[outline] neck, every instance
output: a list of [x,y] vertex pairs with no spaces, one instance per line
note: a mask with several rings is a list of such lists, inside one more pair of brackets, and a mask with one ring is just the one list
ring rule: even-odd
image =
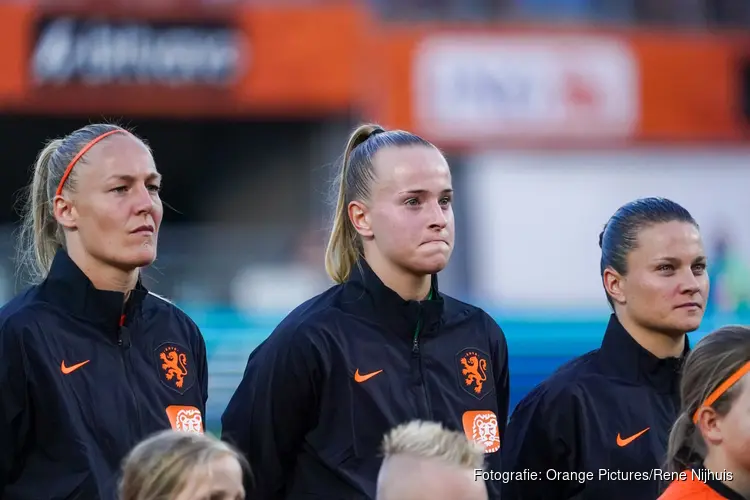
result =
[[683,354],[685,345],[686,334],[672,335],[646,328],[634,321],[626,314],[618,314],[618,319],[625,329],[637,343],[652,354],[659,358],[679,357]]
[[386,261],[377,254],[370,256],[365,253],[365,259],[373,271],[387,287],[394,291],[404,300],[413,300],[420,301],[426,299],[430,292],[431,284],[431,275],[416,275],[392,264]]
[[704,461],[704,466],[713,473],[726,475],[725,471],[732,472],[731,481],[722,481],[725,485],[745,498],[750,498],[750,472],[739,466],[726,454],[722,448],[716,448],[709,451]]
[[120,269],[104,263],[94,258],[89,254],[74,248],[68,248],[68,254],[71,259],[82,271],[88,278],[96,289],[100,290],[121,292],[125,294],[125,300],[127,300],[131,290],[135,288],[138,279],[139,269],[127,270]]

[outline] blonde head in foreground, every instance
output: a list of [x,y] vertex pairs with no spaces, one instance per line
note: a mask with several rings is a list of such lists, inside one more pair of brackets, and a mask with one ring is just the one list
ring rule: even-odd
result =
[[229,445],[209,435],[172,431],[161,432],[143,441],[133,449],[124,462],[120,493],[120,500],[244,500],[245,494],[243,483],[244,473],[250,477],[250,469],[244,458]]
[[379,473],[377,485],[377,500],[487,500],[486,486],[481,476],[484,464],[484,452],[482,447],[468,440],[463,433],[447,430],[440,423],[432,422],[413,421],[394,428],[385,436],[383,445],[384,459]]

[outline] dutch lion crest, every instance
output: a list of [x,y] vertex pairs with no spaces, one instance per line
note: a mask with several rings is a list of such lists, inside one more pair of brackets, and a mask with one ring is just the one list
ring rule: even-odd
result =
[[459,374],[459,380],[461,385],[464,390],[479,399],[483,398],[493,387],[491,376],[488,378],[488,364],[489,356],[477,349],[465,349],[456,355]]
[[160,346],[155,350],[157,357],[157,362],[161,381],[168,387],[182,394],[189,389],[192,384],[194,376],[191,365],[191,358],[188,351],[181,346],[174,343],[168,343]]

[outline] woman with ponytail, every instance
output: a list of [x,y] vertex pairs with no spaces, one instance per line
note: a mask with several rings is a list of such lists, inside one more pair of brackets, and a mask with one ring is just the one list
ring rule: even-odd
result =
[[196,325],[174,305],[148,292],[141,281],[140,270],[156,259],[157,238],[163,212],[159,194],[161,179],[148,146],[131,132],[111,124],[91,124],[47,144],[38,156],[28,194],[19,247],[21,274],[29,279],[31,286],[0,309],[0,498],[7,500],[29,500],[57,498],[116,499],[119,464],[134,445],[152,433],[169,428],[201,432],[207,394],[207,367],[204,341]]
[[747,375],[750,371],[750,328],[743,326],[725,326],[706,336],[698,342],[686,359],[681,380],[681,412],[670,433],[666,467],[671,483],[659,500],[706,500],[719,499],[742,500],[750,499],[750,383]]
[[[324,266],[336,285],[295,309],[249,357],[245,374],[223,417],[223,436],[246,454],[255,473],[257,488],[251,499],[374,499],[382,456],[380,448],[384,435],[399,424],[414,419],[438,421],[450,429],[460,430],[485,449],[488,469],[500,472],[499,449],[507,417],[509,384],[506,341],[497,323],[481,309],[455,300],[439,291],[437,274],[447,265],[454,245],[453,191],[449,166],[441,152],[429,142],[406,131],[387,131],[375,125],[362,125],[348,139],[339,179],[338,200]],[[489,498],[498,498],[497,484],[489,484]]]

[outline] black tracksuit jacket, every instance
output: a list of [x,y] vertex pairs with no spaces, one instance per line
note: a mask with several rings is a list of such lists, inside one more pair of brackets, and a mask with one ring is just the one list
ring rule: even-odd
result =
[[[384,285],[363,260],[353,269],[351,278],[294,309],[250,356],[245,373],[223,416],[223,438],[238,446],[249,458],[257,485],[251,499],[309,499],[342,500],[374,499],[383,436],[396,425],[415,419],[441,422],[450,429],[458,430],[485,445],[487,468],[500,471],[499,447],[507,419],[509,388],[507,346],[502,330],[484,311],[441,294],[433,276],[431,300],[405,301]],[[490,484],[490,499],[499,498],[498,484]]]
[[510,419],[502,452],[504,470],[513,474],[504,479],[502,491],[502,500],[655,500],[666,485],[660,474],[664,469],[669,432],[679,412],[679,371],[689,348],[687,340],[683,357],[659,359],[638,344],[612,315],[600,348],[575,359],[564,365],[527,395],[517,406]]
[[9,302],[0,311],[0,496],[3,500],[116,499],[121,460],[140,441],[151,434],[171,427],[179,430],[201,431],[207,396],[207,371],[205,345],[197,326],[181,311],[170,303],[149,293],[140,283],[132,292],[125,308],[123,293],[97,290],[63,250],[57,253],[48,277],[39,285],[32,287]]

